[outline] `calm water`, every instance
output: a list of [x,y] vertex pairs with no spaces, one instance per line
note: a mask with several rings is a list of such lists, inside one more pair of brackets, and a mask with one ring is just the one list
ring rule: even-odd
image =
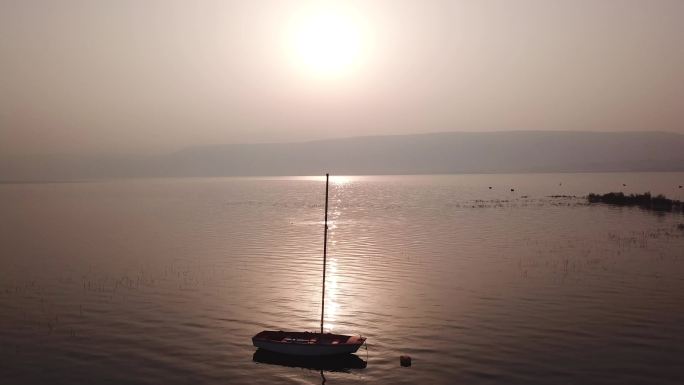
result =
[[[613,191],[662,193],[684,201],[683,173],[651,173],[643,174],[585,174],[352,177],[334,179],[331,188],[331,221],[326,326],[335,332],[367,335],[369,347],[358,352],[368,367],[324,373],[327,384],[584,383],[622,384],[635,383],[680,384],[684,382],[684,231],[676,229],[684,215],[658,215],[637,209],[586,205],[582,198],[554,198],[549,196]],[[317,178],[220,178],[0,185],[0,384],[45,383],[127,383],[318,384],[323,380],[319,371],[254,362],[250,336],[263,329],[316,330],[319,320],[324,183]],[[398,355],[412,355],[412,368],[399,368]]]

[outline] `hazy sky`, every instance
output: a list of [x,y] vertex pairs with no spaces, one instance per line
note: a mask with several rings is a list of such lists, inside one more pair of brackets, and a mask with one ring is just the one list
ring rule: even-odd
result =
[[551,129],[556,130],[662,130],[684,133],[684,0],[601,0],[343,1],[276,1],[0,0],[0,152],[4,154],[168,151],[196,144],[290,141],[361,135],[467,130]]

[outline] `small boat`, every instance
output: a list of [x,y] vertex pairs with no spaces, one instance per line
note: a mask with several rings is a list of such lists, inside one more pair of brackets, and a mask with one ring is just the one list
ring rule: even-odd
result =
[[327,250],[327,220],[328,206],[329,174],[326,174],[324,229],[323,272],[320,332],[296,332],[265,330],[252,337],[253,346],[266,351],[287,355],[316,357],[314,356],[329,356],[350,354],[356,352],[366,341],[366,337],[344,335],[328,333],[324,333],[325,286]]
[[339,355],[352,353],[356,352],[365,341],[365,337],[355,336],[341,335],[329,333],[293,332],[277,331],[262,331],[252,338],[254,346],[268,351],[283,354],[302,356],[316,356]]

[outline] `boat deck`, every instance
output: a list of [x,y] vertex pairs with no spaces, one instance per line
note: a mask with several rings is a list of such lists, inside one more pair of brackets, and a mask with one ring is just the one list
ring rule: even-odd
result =
[[333,345],[354,344],[358,344],[363,342],[360,337],[327,333],[322,334],[310,332],[296,332],[274,331],[262,331],[253,337],[253,339],[292,344],[328,344]]

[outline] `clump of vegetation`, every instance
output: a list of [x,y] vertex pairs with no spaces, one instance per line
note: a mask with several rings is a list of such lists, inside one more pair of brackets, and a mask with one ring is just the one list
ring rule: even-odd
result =
[[642,194],[634,194],[626,195],[621,192],[612,192],[605,194],[590,194],[586,197],[590,203],[603,203],[620,206],[636,206],[647,210],[664,211],[684,211],[684,206],[683,202],[677,200],[669,199],[662,195],[652,196],[649,192]]

